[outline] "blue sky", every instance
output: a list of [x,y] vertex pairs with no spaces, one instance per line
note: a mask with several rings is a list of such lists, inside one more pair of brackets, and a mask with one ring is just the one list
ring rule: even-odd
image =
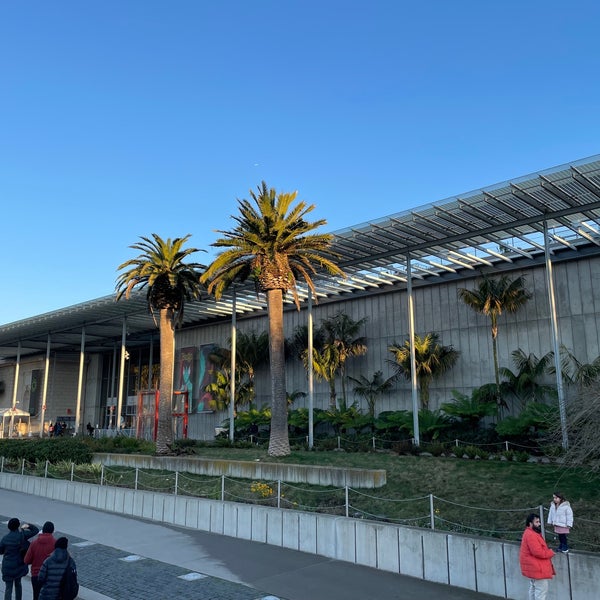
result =
[[128,246],[154,232],[166,238],[192,234],[191,245],[209,250],[194,257],[201,263],[210,260],[216,229],[232,229],[237,202],[263,181],[281,191],[299,190],[299,198],[315,205],[314,220],[325,218],[329,232],[599,153],[600,109],[598,31],[600,4],[593,2],[444,0],[409,3],[398,0],[224,0],[220,1],[88,0],[6,0],[0,4],[0,205],[3,250],[0,323],[11,322],[113,293],[118,264],[136,255]]

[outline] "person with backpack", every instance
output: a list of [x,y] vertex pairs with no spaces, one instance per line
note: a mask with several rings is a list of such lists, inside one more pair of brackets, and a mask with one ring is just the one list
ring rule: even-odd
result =
[[67,550],[69,540],[65,537],[61,537],[56,540],[54,552],[43,562],[38,575],[38,581],[41,585],[39,600],[74,600],[77,596],[79,586],[77,580],[77,572],[75,562]]
[[31,544],[24,558],[25,565],[31,565],[31,581],[33,592],[33,600],[38,600],[40,595],[41,585],[38,580],[39,572],[43,563],[51,554],[55,550],[54,525],[51,521],[46,521],[42,527],[42,531],[38,536]]
[[2,578],[5,583],[5,589],[4,600],[11,600],[13,587],[14,587],[16,600],[22,600],[22,587],[21,578],[28,574],[28,568],[23,559],[29,546],[29,539],[35,536],[39,531],[38,527],[26,523],[21,524],[18,518],[11,518],[8,522],[9,533],[0,540],[0,554],[4,555],[2,562]]

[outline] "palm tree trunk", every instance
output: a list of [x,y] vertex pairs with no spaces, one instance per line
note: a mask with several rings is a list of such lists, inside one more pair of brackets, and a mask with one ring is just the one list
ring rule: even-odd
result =
[[172,309],[160,309],[160,377],[157,438],[156,443],[156,451],[158,455],[164,455],[170,453],[170,447],[173,443],[172,410],[175,338],[174,331],[174,317]]
[[290,454],[288,430],[288,421],[286,391],[283,318],[283,300],[282,289],[272,289],[267,291],[269,331],[269,348],[272,391],[272,408],[270,438],[268,452],[269,456],[286,456]]
[[494,316],[492,316],[492,340],[493,356],[494,370],[496,390],[495,389],[498,415],[501,419],[502,415],[502,402],[500,394],[500,385],[499,366],[497,344],[497,337],[498,331],[497,322]]

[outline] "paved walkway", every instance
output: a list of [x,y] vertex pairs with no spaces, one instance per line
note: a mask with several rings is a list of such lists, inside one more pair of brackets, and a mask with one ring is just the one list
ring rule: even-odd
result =
[[[77,563],[81,588],[79,597],[83,600],[233,600],[364,600],[375,598],[382,600],[412,600],[418,598],[453,600],[491,600],[495,597],[308,554],[267,545],[98,511],[71,504],[0,489],[0,534],[8,519],[14,516],[40,526],[48,519],[55,523],[57,535],[66,535],[69,539],[69,549]],[[23,600],[31,600],[31,586],[28,578],[23,578]]]

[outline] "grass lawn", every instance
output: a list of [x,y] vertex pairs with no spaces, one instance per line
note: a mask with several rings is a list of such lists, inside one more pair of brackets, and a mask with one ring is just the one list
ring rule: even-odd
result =
[[[492,530],[504,532],[500,536],[509,539],[519,539],[527,513],[541,505],[547,510],[554,491],[558,490],[564,493],[571,503],[575,517],[575,526],[570,536],[570,542],[581,550],[600,551],[600,482],[581,469],[568,469],[558,464],[531,463],[424,456],[407,456],[381,452],[366,453],[325,451],[321,452],[295,451],[286,458],[272,458],[261,448],[241,449],[218,447],[203,447],[196,450],[198,456],[210,458],[321,465],[328,466],[385,469],[387,473],[387,485],[375,490],[358,490],[350,495],[350,505],[364,516],[427,526],[429,522],[429,494],[433,494],[437,528],[467,533],[490,535]],[[550,529],[546,537],[552,545],[552,537]],[[338,492],[338,500],[343,503],[343,494]],[[304,499],[302,503],[310,506],[314,503]],[[301,486],[284,486],[294,488]]]

